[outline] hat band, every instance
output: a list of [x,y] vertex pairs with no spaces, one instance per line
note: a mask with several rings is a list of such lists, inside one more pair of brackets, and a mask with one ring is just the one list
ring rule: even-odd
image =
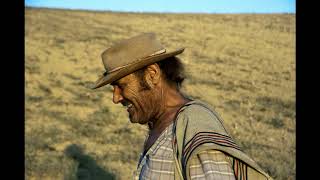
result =
[[143,59],[144,59],[154,56],[165,53],[166,51],[166,49],[162,49],[148,56],[141,58],[138,59],[128,64],[118,67],[115,68],[109,71],[107,71],[102,75],[106,76],[104,75],[117,71],[133,64],[134,64],[139,61]]

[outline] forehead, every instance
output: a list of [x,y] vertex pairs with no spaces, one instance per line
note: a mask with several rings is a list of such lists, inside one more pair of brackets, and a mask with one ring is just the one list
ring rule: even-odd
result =
[[112,82],[111,85],[115,85],[120,84],[127,83],[131,82],[136,79],[136,75],[135,77],[134,73],[132,73],[130,74],[125,76],[116,81]]

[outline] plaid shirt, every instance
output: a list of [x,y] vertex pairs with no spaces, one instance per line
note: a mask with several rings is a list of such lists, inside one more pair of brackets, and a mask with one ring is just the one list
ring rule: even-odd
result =
[[[174,171],[175,165],[173,149],[172,144],[172,124],[165,129],[156,141],[150,148],[145,155],[141,154],[137,170],[135,173],[135,179],[165,179],[167,180],[174,179]],[[220,151],[212,150],[207,150],[201,152],[196,155],[192,156],[189,160],[190,161],[189,170],[190,179],[235,179],[233,167],[233,158],[227,155]]]

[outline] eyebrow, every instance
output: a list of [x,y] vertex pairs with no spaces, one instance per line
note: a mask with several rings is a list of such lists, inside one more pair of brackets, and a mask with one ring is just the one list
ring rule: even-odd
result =
[[123,85],[125,83],[120,83],[119,81],[115,81],[109,84],[113,86],[116,85]]

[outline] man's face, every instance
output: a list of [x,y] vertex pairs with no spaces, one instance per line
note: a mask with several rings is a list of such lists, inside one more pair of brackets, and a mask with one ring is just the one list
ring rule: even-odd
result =
[[136,75],[132,73],[112,83],[113,89],[113,102],[116,104],[120,102],[123,106],[127,107],[127,110],[129,114],[129,118],[132,123],[138,123],[143,124],[147,123],[150,119],[154,117],[157,110],[156,95],[152,93],[152,90],[143,88],[140,83],[140,79]]

